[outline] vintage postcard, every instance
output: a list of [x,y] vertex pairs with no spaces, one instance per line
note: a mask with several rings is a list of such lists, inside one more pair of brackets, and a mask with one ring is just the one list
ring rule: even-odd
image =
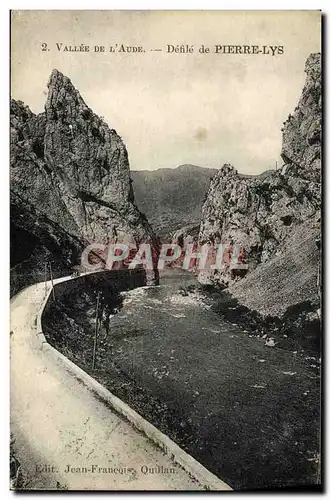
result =
[[12,10],[11,17],[10,186],[11,259],[10,398],[10,483],[13,490],[163,491],[321,489],[323,480],[321,457],[321,224],[321,138],[322,132],[321,11],[60,11]]

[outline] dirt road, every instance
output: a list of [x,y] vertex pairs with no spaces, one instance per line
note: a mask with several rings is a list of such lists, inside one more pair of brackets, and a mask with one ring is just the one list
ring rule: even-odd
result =
[[36,334],[36,316],[44,296],[44,283],[27,287],[11,300],[11,430],[15,440],[14,447],[15,453],[22,466],[26,489],[125,490],[198,490],[203,488],[189,477],[187,473],[176,465],[147,439],[122,418],[113,412],[76,378],[42,350],[40,342]]

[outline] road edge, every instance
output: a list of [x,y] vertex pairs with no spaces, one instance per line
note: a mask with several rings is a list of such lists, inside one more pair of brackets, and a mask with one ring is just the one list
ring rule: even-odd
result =
[[112,393],[87,373],[52,346],[47,341],[42,344],[42,350],[54,357],[72,374],[78,379],[83,382],[85,386],[100,397],[105,403],[131,423],[136,429],[144,434],[156,445],[164,451],[166,455],[170,457],[172,461],[178,464],[204,487],[207,489],[221,491],[232,490],[232,488],[216,476],[209,471],[191,456],[183,450],[167,436],[160,431],[124,402]]
[[202,486],[207,490],[214,491],[232,491],[231,487],[207,469],[195,459],[181,448],[173,441],[140,415],[123,401],[112,393],[81,368],[48,343],[42,330],[42,315],[46,304],[52,292],[52,286],[50,286],[43,300],[40,308],[37,314],[36,324],[37,328],[37,336],[40,340],[42,350],[60,362],[68,371],[81,381],[93,392],[117,413],[124,417],[135,428],[144,435],[157,446],[162,449],[165,453],[172,461],[180,466],[193,478]]

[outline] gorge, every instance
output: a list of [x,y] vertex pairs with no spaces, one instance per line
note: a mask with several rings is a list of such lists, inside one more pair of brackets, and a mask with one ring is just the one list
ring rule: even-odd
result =
[[[82,252],[91,243],[98,242],[106,247],[115,233],[119,241],[137,244],[148,243],[158,251],[159,237],[181,239],[183,247],[194,238],[201,244],[222,241],[244,246],[248,271],[242,278],[228,269],[196,274],[168,267],[163,270],[159,286],[149,286],[139,271],[132,287],[129,281],[132,277],[125,271],[126,280],[111,288],[110,271],[78,277],[58,286],[59,296],[49,300],[43,319],[43,329],[49,343],[129,404],[210,470],[237,490],[315,485],[320,481],[320,304],[318,283],[321,200],[321,71],[320,54],[311,54],[306,63],[306,82],[297,107],[284,123],[282,153],[284,164],[278,170],[251,177],[240,173],[229,163],[217,171],[184,164],[173,171],[130,172],[127,150],[121,137],[90,109],[68,78],[55,69],[50,76],[44,113],[36,115],[21,101],[11,101],[11,291],[13,295],[27,285],[45,280],[45,263],[51,263],[55,277],[71,274],[73,267],[79,266]],[[91,366],[97,324],[99,329],[96,367]]]

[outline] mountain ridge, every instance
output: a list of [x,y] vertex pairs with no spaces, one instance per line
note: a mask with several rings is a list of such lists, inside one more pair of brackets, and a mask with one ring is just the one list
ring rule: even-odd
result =
[[145,213],[152,226],[158,235],[163,239],[171,239],[172,234],[178,229],[184,226],[200,223],[201,213],[201,207],[206,194],[210,179],[218,170],[192,165],[184,164],[172,169],[168,168],[157,169],[152,171],[139,171],[135,170],[131,172],[136,200],[137,205],[141,211]]

